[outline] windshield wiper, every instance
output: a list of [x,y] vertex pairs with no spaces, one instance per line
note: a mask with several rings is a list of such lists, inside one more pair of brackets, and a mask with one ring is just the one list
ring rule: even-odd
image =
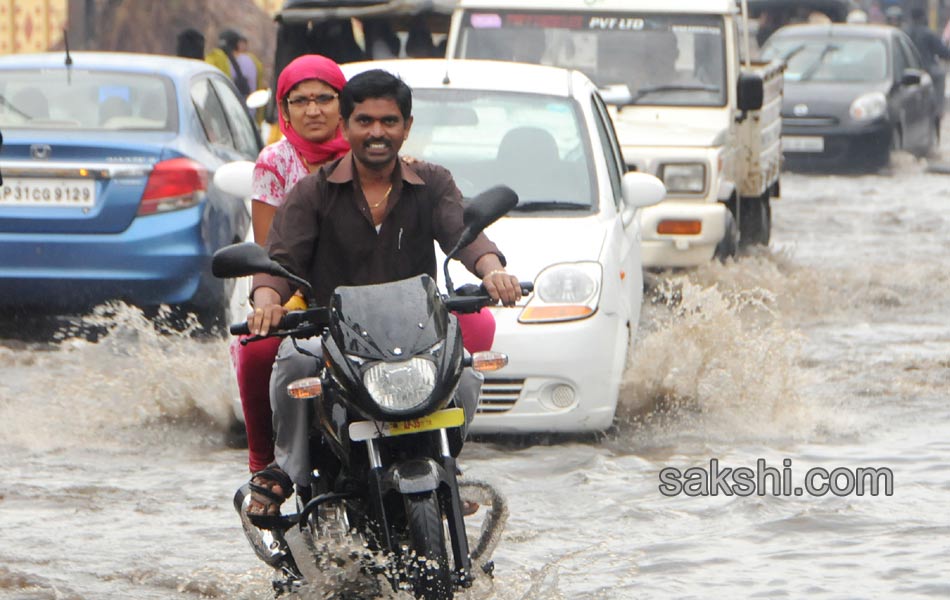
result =
[[709,85],[661,85],[641,88],[633,95],[628,104],[636,104],[638,100],[650,94],[666,92],[676,92],[680,91],[689,92],[709,92],[720,93],[720,87]]
[[839,46],[832,44],[826,44],[819,55],[814,62],[805,69],[799,79],[801,81],[808,80],[813,77],[822,65],[826,57],[831,53],[840,49]]
[[31,119],[31,116],[16,106],[6,99],[4,95],[0,94],[0,104],[8,108],[28,121]]
[[807,47],[805,44],[800,44],[789,51],[782,56],[783,61],[787,62]]
[[548,210],[590,210],[591,205],[572,202],[554,201],[534,201],[519,204],[512,209],[513,211],[524,212],[532,212]]

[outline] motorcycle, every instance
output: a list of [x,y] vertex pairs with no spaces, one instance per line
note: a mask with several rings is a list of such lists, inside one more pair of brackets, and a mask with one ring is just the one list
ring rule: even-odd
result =
[[[337,287],[329,306],[314,306],[312,299],[306,310],[289,312],[266,337],[279,336],[297,339],[321,336],[322,362],[314,355],[314,375],[288,384],[290,397],[310,403],[312,479],[309,486],[296,485],[297,513],[280,515],[277,526],[265,531],[253,527],[243,509],[249,494],[246,486],[235,495],[235,504],[257,555],[285,575],[274,585],[278,596],[320,577],[320,549],[328,537],[344,538],[355,532],[374,555],[387,557],[382,563],[366,559],[361,568],[388,581],[392,588],[410,590],[416,598],[446,600],[473,583],[473,556],[484,556],[487,548],[485,527],[474,554],[470,549],[463,513],[456,461],[477,408],[481,376],[470,374],[496,370],[507,365],[507,356],[496,351],[464,355],[459,324],[451,312],[471,313],[494,303],[481,286],[467,285],[454,291],[447,264],[484,229],[517,204],[517,194],[502,185],[482,193],[467,204],[464,213],[465,230],[443,265],[448,293],[443,295],[428,274],[385,284]],[[270,259],[265,250],[252,242],[224,247],[213,256],[212,269],[217,277],[239,277],[261,272],[284,277],[309,290],[310,284]],[[249,335],[246,322],[230,326],[232,335]],[[531,283],[520,283],[525,296],[534,289]],[[249,344],[264,337],[254,336],[241,341]],[[468,394],[459,392],[465,386],[476,386]],[[480,565],[489,573],[491,563]]]

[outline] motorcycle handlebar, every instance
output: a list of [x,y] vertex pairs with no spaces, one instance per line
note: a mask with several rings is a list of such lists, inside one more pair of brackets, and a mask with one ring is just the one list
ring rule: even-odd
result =
[[[265,336],[256,336],[243,341],[253,341],[267,337],[286,336],[301,333],[312,334],[313,330],[327,326],[329,322],[329,309],[324,307],[295,311],[291,311],[284,315],[276,327],[272,328],[270,333]],[[483,285],[466,284],[457,289],[454,295],[446,299],[446,304],[449,310],[464,313],[476,312],[485,307],[493,305],[495,301],[488,295]],[[247,321],[233,324],[229,326],[229,333],[234,336],[251,335]],[[534,291],[533,282],[519,282],[523,297]]]
[[247,321],[244,322],[236,323],[229,325],[229,333],[233,336],[250,335],[249,327]]
[[[446,299],[446,304],[450,311],[465,313],[470,313],[477,312],[482,308],[494,305],[495,301],[489,296],[483,285],[467,284],[456,289],[454,295]],[[534,291],[533,283],[529,282],[519,282],[522,295],[526,296]]]
[[[297,333],[311,334],[313,330],[322,328],[329,324],[329,309],[324,307],[295,311],[291,311],[285,314],[266,336],[255,336],[245,341],[254,341],[268,337],[293,335]],[[229,326],[230,334],[236,336],[251,334],[246,322],[236,323]]]

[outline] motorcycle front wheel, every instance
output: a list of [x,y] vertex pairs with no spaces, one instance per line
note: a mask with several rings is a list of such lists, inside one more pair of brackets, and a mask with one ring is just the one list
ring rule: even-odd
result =
[[428,600],[451,600],[453,596],[453,577],[449,567],[442,513],[436,492],[422,493],[404,496],[407,520],[409,543],[409,553],[405,561],[408,579],[417,598]]

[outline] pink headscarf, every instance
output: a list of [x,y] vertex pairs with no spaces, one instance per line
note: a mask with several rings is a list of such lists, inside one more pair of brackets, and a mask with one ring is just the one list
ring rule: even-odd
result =
[[[320,55],[310,54],[300,56],[288,64],[280,73],[277,85],[277,98],[279,105],[283,108],[285,98],[292,88],[302,81],[318,78],[339,92],[346,83],[346,79],[338,65],[333,60]],[[342,136],[342,132],[339,127],[334,138],[322,143],[309,141],[298,134],[284,118],[282,111],[278,111],[279,128],[282,133],[305,160],[312,164],[319,163],[344,155],[350,148],[348,143]]]

